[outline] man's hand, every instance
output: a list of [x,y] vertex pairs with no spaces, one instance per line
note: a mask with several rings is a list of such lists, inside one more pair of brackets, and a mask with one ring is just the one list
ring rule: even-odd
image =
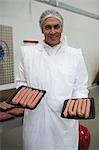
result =
[[87,99],[89,98],[85,99],[80,98],[76,100],[69,99],[67,103],[66,107],[63,113],[66,118],[68,115],[71,116],[76,116],[88,118],[90,113],[90,108],[91,104],[89,99]]

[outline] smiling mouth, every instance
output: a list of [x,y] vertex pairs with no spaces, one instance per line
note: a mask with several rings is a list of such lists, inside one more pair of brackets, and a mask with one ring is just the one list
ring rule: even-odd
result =
[[50,36],[52,37],[48,37],[52,40],[56,40],[57,37],[55,36],[56,37]]

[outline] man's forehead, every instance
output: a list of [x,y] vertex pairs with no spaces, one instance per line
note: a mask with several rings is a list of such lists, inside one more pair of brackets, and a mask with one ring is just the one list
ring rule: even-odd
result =
[[58,18],[52,17],[48,17],[50,18],[46,18],[43,24],[44,25],[51,24],[49,25],[57,24],[61,24],[60,20],[56,19]]

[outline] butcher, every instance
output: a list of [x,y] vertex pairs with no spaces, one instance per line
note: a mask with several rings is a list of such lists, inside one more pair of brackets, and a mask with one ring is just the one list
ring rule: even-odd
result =
[[[39,89],[46,90],[46,93],[39,104],[36,109],[25,109],[23,125],[23,144],[24,150],[78,150],[79,138],[79,121],[74,119],[67,119],[61,117],[61,113],[64,101],[69,99],[67,106],[64,112],[65,118],[68,114],[72,116],[77,115],[81,117],[84,116],[86,119],[89,115],[90,109],[90,102],[88,98],[88,88],[87,90],[88,75],[85,62],[82,54],[82,50],[68,46],[66,38],[64,38],[63,33],[63,25],[64,23],[63,18],[59,12],[55,10],[51,9],[49,10],[45,10],[41,15],[39,21],[41,32],[44,36],[43,40],[39,43],[35,45],[27,46],[21,46],[21,59],[19,64],[19,68],[17,76],[16,81],[17,88],[23,85],[29,87]],[[71,99],[77,99],[76,103]],[[86,99],[84,102],[84,98]]]

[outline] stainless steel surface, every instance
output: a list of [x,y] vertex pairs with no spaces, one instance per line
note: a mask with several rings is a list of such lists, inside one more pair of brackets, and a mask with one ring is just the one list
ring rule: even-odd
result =
[[6,121],[0,122],[0,133],[2,133],[10,131],[10,130],[20,126],[22,125],[23,117],[16,117],[18,118],[11,119]]

